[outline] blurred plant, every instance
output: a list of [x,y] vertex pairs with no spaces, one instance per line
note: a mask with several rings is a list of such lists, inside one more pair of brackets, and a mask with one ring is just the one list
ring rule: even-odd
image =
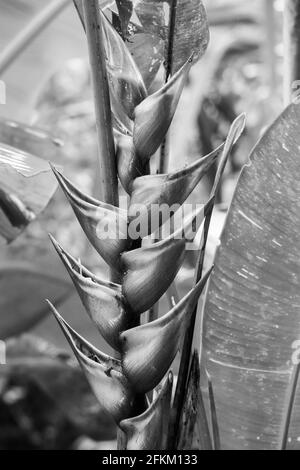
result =
[[83,444],[84,440],[88,438],[97,441],[101,441],[115,438],[115,427],[112,419],[104,414],[101,407],[95,398],[78,365],[71,359],[67,353],[52,346],[47,342],[29,334],[17,338],[7,340],[6,345],[7,364],[0,368],[0,400],[1,420],[0,449],[12,450],[21,449],[38,450],[71,449]]
[[[46,161],[39,157],[55,158],[61,143],[40,129],[26,126],[16,122],[1,120],[0,126],[0,245],[13,242],[47,205],[55,192],[57,185]],[[0,272],[0,336],[2,340],[22,332],[30,328],[43,318],[48,311],[43,302],[45,295],[50,295],[56,305],[70,295],[70,285],[52,269],[50,260],[42,259],[34,248],[26,260],[21,255],[13,260],[2,257]],[[35,296],[28,295],[34,289]],[[24,246],[23,251],[28,248]]]

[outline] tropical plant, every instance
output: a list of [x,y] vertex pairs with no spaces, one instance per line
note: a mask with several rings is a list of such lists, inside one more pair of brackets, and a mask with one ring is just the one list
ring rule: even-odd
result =
[[[0,120],[0,245],[12,243],[36,218],[46,207],[57,188],[57,184],[45,159],[51,159],[55,162],[60,150],[61,142],[40,129],[12,121]],[[33,326],[47,314],[48,310],[43,304],[43,300],[48,294],[56,305],[70,295],[70,283],[58,275],[57,271],[52,269],[52,261],[40,255],[34,257],[34,248],[24,246],[20,255],[12,259],[6,258],[1,255],[0,282],[0,311],[0,338],[3,340],[27,330]],[[27,295],[33,288],[37,292],[34,297]],[[31,251],[27,257],[23,257],[25,249]]]
[[[226,141],[212,152],[180,170],[168,174],[168,132],[191,67],[205,53],[209,38],[208,24],[202,0],[73,0],[87,37],[94,94],[100,165],[99,200],[84,193],[53,165],[53,171],[90,243],[110,267],[110,279],[104,280],[86,268],[51,236],[52,243],[68,272],[87,312],[102,336],[115,352],[113,356],[106,355],[77,333],[62,317],[51,302],[49,304],[100,404],[113,417],[119,429],[118,448],[122,450],[153,449],[273,449],[299,446],[298,429],[299,324],[298,320],[299,302],[299,106],[291,104],[268,129],[251,154],[250,161],[243,169],[228,215],[214,265],[203,274],[207,239],[216,196],[227,161],[246,124],[243,114],[232,123]],[[158,204],[181,207],[203,177],[217,162],[217,169],[209,199],[167,237],[163,238],[163,229],[170,216],[154,219],[151,209]],[[182,265],[192,230],[203,223],[193,286],[187,295],[179,299],[174,280]],[[6,218],[0,229],[0,234],[10,238],[28,221],[28,215],[22,208],[6,191],[1,198],[1,209]],[[200,356],[193,344],[198,302],[211,274],[201,319],[201,343]],[[169,298],[170,312],[160,315],[158,302],[164,294]],[[179,350],[179,368],[175,387],[170,369]],[[119,209],[119,196],[127,192],[128,207]],[[164,70],[163,83],[158,90],[153,83]],[[140,228],[140,237],[134,237],[131,226]],[[25,131],[20,129],[8,137],[16,139]],[[30,139],[25,138],[24,145],[31,147]],[[107,238],[107,227],[114,228]],[[136,206],[145,208],[137,214]]]
[[[226,142],[208,155],[179,171],[160,174],[166,167],[167,134],[192,64],[202,56],[208,44],[209,34],[205,10],[201,0],[169,2],[116,2],[117,9],[109,2],[112,9],[103,14],[98,1],[74,1],[88,39],[94,93],[101,174],[101,201],[85,194],[57,169],[53,168],[54,173],[89,241],[111,268],[111,280],[103,280],[88,270],[51,237],[54,246],[69,274],[89,315],[106,341],[116,352],[115,357],[105,355],[82,337],[63,319],[55,308],[51,307],[95,394],[102,405],[114,418],[120,429],[118,442],[120,449],[155,449],[176,448],[182,439],[178,426],[184,406],[197,304],[212,268],[202,275],[206,240],[215,197],[228,156],[244,128],[244,115],[240,116],[232,125]],[[162,217],[154,222],[150,209],[158,204],[182,205],[220,154],[220,163],[209,201],[188,218],[178,230],[161,239],[162,227],[167,220]],[[205,219],[194,286],[184,298],[179,300],[173,282],[183,262],[191,224],[199,226]],[[174,403],[171,403],[172,375],[168,371],[182,343],[181,362]],[[157,301],[168,291],[173,308],[163,316],[158,316]],[[165,83],[160,89],[149,94],[149,89],[163,62],[165,66]],[[119,191],[117,176],[128,195],[128,210],[118,209]],[[150,158],[160,149],[156,174],[150,174]],[[202,439],[202,428],[198,436],[192,429],[183,445],[186,449],[193,439]],[[205,446],[212,447],[206,417],[201,426],[207,432]],[[140,226],[141,236],[136,240],[128,228]],[[105,238],[106,225],[117,227],[114,232]],[[142,239],[154,233],[154,240],[146,245]],[[134,208],[140,204],[146,211],[138,215]],[[148,320],[141,322],[141,314],[148,312]],[[169,22],[166,14],[169,5]],[[197,365],[192,368],[197,375]],[[143,52],[147,44],[147,55]]]

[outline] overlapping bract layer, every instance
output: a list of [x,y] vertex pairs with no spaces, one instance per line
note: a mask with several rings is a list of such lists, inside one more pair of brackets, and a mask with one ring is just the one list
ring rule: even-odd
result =
[[[203,204],[167,237],[147,245],[143,241],[143,237],[157,232],[170,216],[160,219],[152,225],[151,206],[160,204],[181,206],[223,150],[223,145],[188,167],[169,175],[148,176],[150,159],[163,143],[172,121],[192,63],[204,53],[209,37],[206,16],[201,0],[177,1],[177,19],[172,13],[168,27],[165,20],[165,1],[133,1],[116,1],[117,10],[109,2],[104,4],[114,11],[102,16],[99,32],[104,43],[112,113],[115,126],[116,162],[120,181],[129,196],[128,212],[85,195],[54,167],[54,173],[89,241],[111,268],[118,272],[118,284],[102,280],[83,266],[66,251],[52,238],[53,243],[71,278],[89,315],[106,341],[120,353],[120,361],[106,356],[86,341],[65,322],[52,305],[51,307],[100,403],[112,415],[123,431],[123,447],[127,449],[164,449],[173,378],[169,375],[155,400],[148,406],[143,395],[158,386],[171,365],[187,329],[192,312],[205,286],[211,270],[207,272],[194,288],[165,315],[152,322],[140,326],[140,316],[155,304],[171,285],[183,262],[187,244],[192,240],[204,219],[212,210],[214,195],[207,203]],[[149,95],[149,88],[165,56],[169,60],[173,54],[167,81],[157,92]],[[151,68],[147,61],[147,49],[143,47],[149,39],[150,49],[158,51],[155,59],[151,52]],[[132,225],[140,223],[141,229],[137,241],[131,233]],[[84,27],[85,23],[81,0],[74,0]],[[143,205],[145,212],[140,220],[134,210],[134,205]],[[173,52],[168,43],[170,29],[174,36]],[[137,400],[142,403],[141,414],[135,418]],[[188,13],[190,31],[186,27],[185,12]],[[159,47],[153,46],[153,40],[158,38]],[[128,49],[122,39],[128,40]],[[139,24],[133,24],[136,18]]]

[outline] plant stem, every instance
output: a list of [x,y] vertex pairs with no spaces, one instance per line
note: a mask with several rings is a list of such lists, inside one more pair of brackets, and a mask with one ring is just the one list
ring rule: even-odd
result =
[[212,383],[211,378],[207,372],[208,384],[208,389],[210,406],[211,418],[211,425],[213,437],[214,450],[221,450],[220,435],[217,417],[216,407],[215,403],[213,387]]
[[2,52],[0,56],[0,74],[3,74],[16,59],[31,43],[40,33],[44,31],[45,27],[49,25],[71,2],[71,0],[54,0],[38,14],[33,19]]
[[300,370],[300,363],[294,367],[288,394],[288,400],[284,423],[283,424],[282,432],[281,445],[280,449],[285,451],[287,446],[288,440],[288,435],[290,427],[291,420],[295,399]]
[[213,448],[204,402],[201,390],[200,371],[200,362],[198,353],[195,349],[192,359],[187,388],[187,394],[180,422],[179,436],[177,449],[179,450],[195,448],[193,443],[197,442],[197,450],[212,450]]
[[118,191],[118,184],[114,141],[113,137],[112,124],[109,89],[106,67],[104,43],[103,38],[101,13],[97,0],[83,0],[83,6],[91,69],[95,108],[98,145],[100,165],[100,188],[101,198],[103,202],[116,206],[119,204]]
[[[168,47],[166,64],[165,83],[167,83],[172,72],[173,64],[173,57],[174,37],[176,24],[177,4],[177,0],[173,0],[170,9],[169,33],[168,42]],[[169,145],[168,136],[166,136],[161,146],[160,151],[158,163],[158,174],[162,174],[168,172],[169,156]]]
[[284,62],[285,60],[284,69],[285,73],[284,80],[284,99],[286,105],[290,103],[293,90],[293,84],[298,80],[300,80],[300,2],[297,0],[285,0],[284,21]]
[[270,89],[270,97],[274,96],[276,92],[277,79],[276,66],[275,43],[276,45],[276,28],[275,19],[274,0],[264,0],[263,7],[264,11],[265,27],[265,32],[266,36],[265,41],[265,60],[267,65],[266,70],[266,82]]
[[[178,428],[183,407],[186,387],[190,366],[191,356],[198,305],[197,305],[194,310],[188,327],[185,335],[182,352],[174,401],[173,408],[173,415],[171,418],[171,422],[169,438],[169,444],[170,448],[176,448],[178,437]],[[204,265],[205,254],[208,236],[214,205],[212,205],[210,210],[206,216],[202,233],[198,257],[195,271],[194,282],[195,285],[201,279],[203,271]],[[213,187],[211,191],[210,198],[215,198],[220,186],[221,180],[231,150],[232,144],[228,149],[225,145],[215,178]]]
[[173,0],[170,9],[170,16],[169,33],[168,52],[167,56],[166,73],[166,83],[172,73],[173,63],[173,58],[174,38],[176,25],[177,5],[177,0]]

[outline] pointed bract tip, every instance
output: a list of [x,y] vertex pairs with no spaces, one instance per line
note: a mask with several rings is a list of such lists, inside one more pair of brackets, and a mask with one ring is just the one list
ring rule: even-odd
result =
[[48,163],[51,169],[55,175],[55,177],[58,172],[59,174],[59,172],[55,165],[50,161],[48,161]]
[[50,300],[46,299],[45,300],[46,304],[47,303],[56,319],[60,324],[64,321],[62,317],[51,302]]
[[215,202],[215,195],[213,195],[205,205],[204,208],[204,216],[206,217],[212,210],[214,206]]
[[245,113],[241,113],[233,122],[231,126],[231,130],[235,132],[234,144],[235,143],[236,143],[238,139],[239,139],[245,128],[246,124],[246,115]]
[[61,255],[63,252],[62,246],[59,243],[54,237],[51,233],[48,233],[48,236],[54,248],[58,254],[59,255]]
[[211,274],[214,269],[214,265],[212,265],[206,272],[203,276],[199,282],[199,283],[204,282],[206,283],[209,278]]

